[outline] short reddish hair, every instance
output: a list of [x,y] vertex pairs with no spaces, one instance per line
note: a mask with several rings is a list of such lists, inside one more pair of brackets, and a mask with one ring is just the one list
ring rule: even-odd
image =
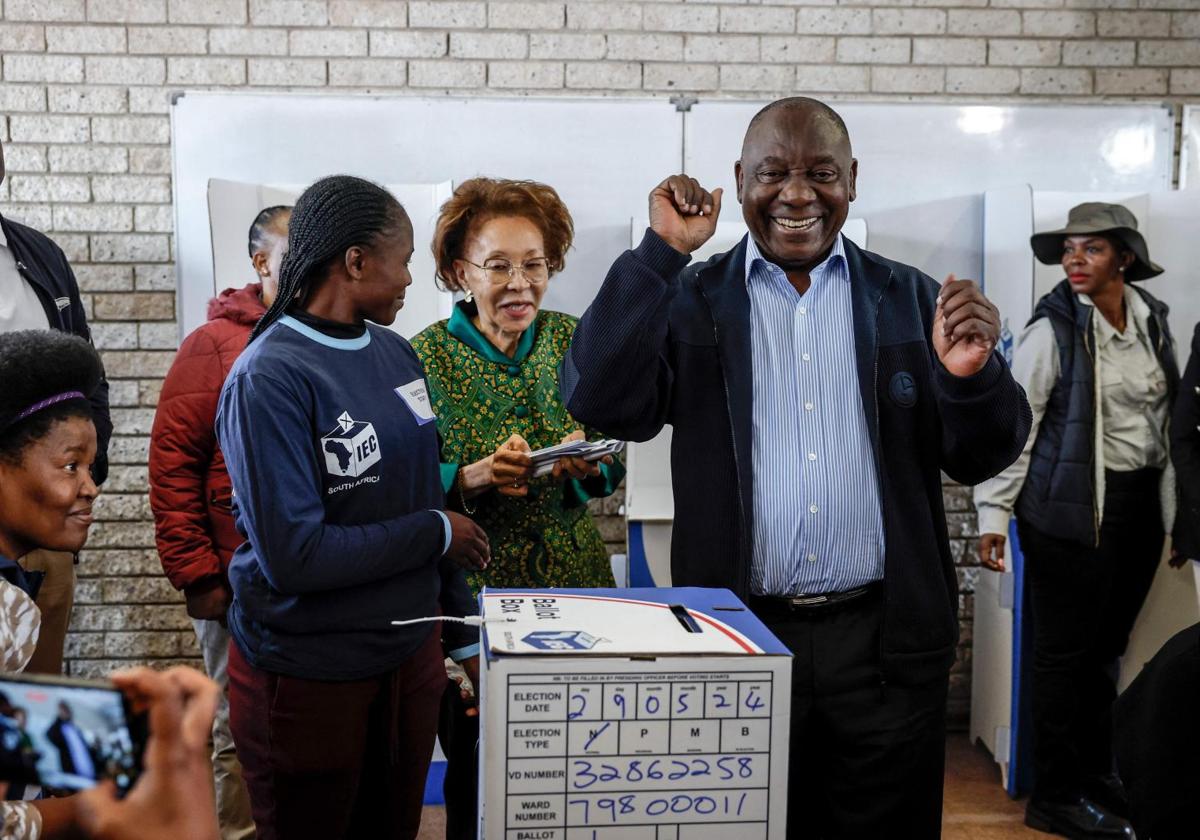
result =
[[574,230],[573,220],[566,206],[553,188],[540,182],[476,177],[460,183],[452,196],[440,209],[432,244],[437,279],[442,287],[451,291],[460,291],[453,265],[455,260],[462,258],[464,246],[473,229],[484,222],[497,217],[513,216],[527,219],[538,227],[543,237],[546,257],[552,274],[564,268],[566,252],[572,245]]

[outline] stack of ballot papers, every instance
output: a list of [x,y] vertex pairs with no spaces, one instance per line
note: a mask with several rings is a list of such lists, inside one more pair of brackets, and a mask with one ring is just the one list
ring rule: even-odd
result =
[[598,461],[607,456],[619,454],[625,446],[623,441],[608,439],[592,442],[582,440],[572,441],[530,452],[534,467],[534,476],[540,477],[551,473],[556,462],[562,457],[578,457],[590,462]]

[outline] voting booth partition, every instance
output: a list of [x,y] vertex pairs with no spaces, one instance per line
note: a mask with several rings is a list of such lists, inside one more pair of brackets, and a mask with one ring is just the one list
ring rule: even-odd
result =
[[786,836],[788,747],[790,723],[791,654],[731,592],[720,589],[718,588],[484,590],[481,596],[484,658],[480,690],[481,728],[479,791],[480,837],[489,840],[729,840],[781,840]]
[[1180,172],[1179,185],[1181,189],[1191,189],[1200,188],[1200,108],[1196,105],[1184,105],[1182,116],[1182,134],[1180,154]]
[[[1037,301],[1063,279],[1062,268],[1036,262],[1028,241],[1033,232],[1061,228],[1071,207],[1087,201],[1121,203],[1135,214],[1153,260],[1164,267],[1165,273],[1140,284],[1170,307],[1169,323],[1181,367],[1186,361],[1193,327],[1200,319],[1200,296],[1194,267],[1200,263],[1200,241],[1195,234],[1200,222],[1200,189],[1156,192],[1107,191],[1103,192],[1045,191],[1022,185],[986,192],[984,291],[1000,310],[1002,325],[1002,350],[1009,359]],[[1013,796],[1029,789],[1029,711],[1028,707],[1029,625],[1024,600],[1023,558],[1014,520],[1009,526],[1006,573],[980,569],[975,589],[970,737],[986,745],[999,765],[1006,788]],[[1200,604],[1191,568],[1173,569],[1165,562],[1169,554],[1169,540],[1150,592],[1136,624],[1122,662],[1118,689],[1123,690],[1165,641],[1180,630],[1200,620]]]

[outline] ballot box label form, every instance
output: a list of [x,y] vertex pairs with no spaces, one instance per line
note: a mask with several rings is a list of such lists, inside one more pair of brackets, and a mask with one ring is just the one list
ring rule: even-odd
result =
[[[487,655],[482,682],[481,837],[509,840],[715,840],[723,838],[774,840],[785,836],[787,749],[790,714],[790,658],[785,649],[725,590],[670,590],[592,590],[615,594],[607,606],[571,609],[572,591],[540,590],[542,622],[561,621],[563,630],[530,630],[521,622],[488,620],[501,615],[496,591],[484,591],[484,609]],[[712,618],[717,624],[696,620],[713,638],[692,648],[716,647],[721,653],[672,654],[675,628],[694,635],[670,608],[692,609],[693,619]],[[625,594],[641,605],[658,602],[657,656],[624,652],[626,646],[643,649],[646,615],[634,620],[619,602]],[[607,609],[619,625],[604,628],[593,619]],[[498,652],[519,644],[530,649],[518,655]],[[621,628],[632,622],[639,630],[624,640]]]

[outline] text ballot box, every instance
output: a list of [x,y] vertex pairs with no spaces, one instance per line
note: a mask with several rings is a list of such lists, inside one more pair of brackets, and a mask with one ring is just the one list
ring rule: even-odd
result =
[[729,840],[782,840],[786,833],[788,736],[790,724],[791,654],[729,590],[692,588],[484,590],[481,596],[484,660],[481,678],[480,837],[489,840]]

